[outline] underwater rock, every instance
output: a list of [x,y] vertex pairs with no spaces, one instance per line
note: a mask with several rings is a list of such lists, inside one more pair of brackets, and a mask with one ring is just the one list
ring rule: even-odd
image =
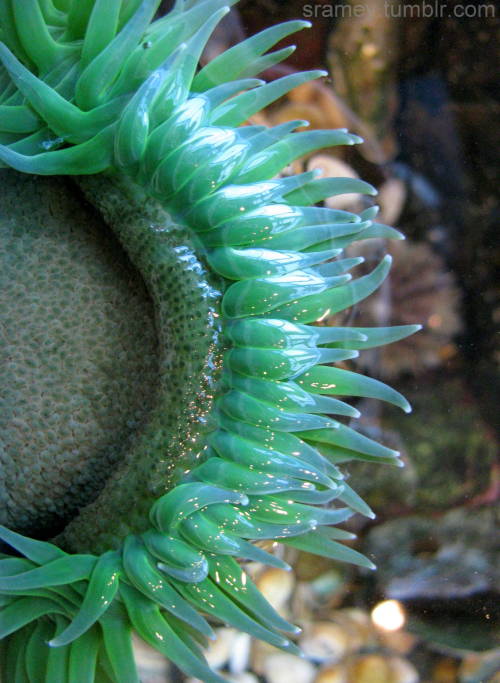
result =
[[500,648],[485,653],[469,655],[464,658],[459,668],[459,677],[460,683],[494,683],[500,682]]
[[[403,505],[404,509],[424,511],[424,513],[449,510],[453,506],[493,501],[498,494],[495,490],[497,473],[497,446],[494,435],[484,422],[478,408],[477,397],[469,392],[462,379],[450,377],[449,373],[434,373],[427,377],[408,380],[406,384],[407,392],[412,399],[415,413],[419,419],[411,423],[399,447],[406,456],[410,466],[407,472],[401,472],[406,484],[399,493],[403,495],[408,492],[407,505]],[[402,434],[403,424],[384,411],[381,420],[383,429],[389,433]],[[367,494],[370,483],[355,466],[361,477],[363,494],[374,496],[368,501],[375,506],[380,500],[376,485],[372,494]],[[381,472],[381,484],[390,474]],[[379,481],[378,473],[373,472],[373,481]],[[402,499],[395,490],[395,500]],[[385,508],[381,506],[377,508],[382,514]],[[380,485],[380,492],[385,491],[385,487]],[[389,501],[388,513],[392,509]]]
[[500,545],[497,534],[499,511],[493,507],[461,508],[450,511],[439,520],[414,516],[382,524],[369,532],[364,548],[374,560],[383,557],[384,561],[377,579],[378,590],[384,596],[405,601],[408,613],[408,630],[421,638],[431,647],[452,649],[458,651],[484,651],[499,646],[498,627],[500,616],[498,611],[500,578]]
[[[390,250],[396,261],[390,277],[376,295],[367,302],[356,307],[354,318],[358,325],[385,324],[410,324],[416,320],[425,321],[425,329],[409,343],[401,342],[396,352],[389,346],[364,355],[357,363],[384,378],[395,377],[405,372],[418,373],[440,366],[456,354],[453,340],[463,325],[459,310],[460,295],[455,278],[439,255],[426,242],[414,242],[409,239],[391,244]],[[357,267],[364,273],[383,247],[381,240],[372,240],[362,245],[356,245],[349,250],[351,256],[365,258],[366,264]],[[414,277],[416,271],[420,277]]]
[[375,561],[383,556],[384,561],[377,576],[378,582],[387,597],[401,600],[416,599],[430,599],[453,600],[466,598],[477,593],[490,591],[498,593],[500,582],[500,545],[496,532],[500,513],[492,507],[480,509],[462,508],[450,511],[439,520],[416,516],[387,522],[370,530],[364,548]]
[[399,0],[391,0],[383,5],[377,0],[369,0],[362,6],[362,12],[355,11],[358,6],[353,0],[347,3],[347,11],[341,14],[329,39],[328,60],[335,90],[364,122],[371,128],[373,137],[380,143],[383,156],[367,154],[368,150],[362,150],[369,160],[378,163],[386,162],[394,158],[397,152],[397,144],[393,125],[398,103],[397,94],[397,70],[399,28],[399,24],[392,19],[388,8],[399,5]]

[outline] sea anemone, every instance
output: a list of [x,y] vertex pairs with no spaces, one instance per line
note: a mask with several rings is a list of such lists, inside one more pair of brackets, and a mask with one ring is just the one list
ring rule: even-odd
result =
[[[213,632],[204,614],[230,624],[292,654],[298,650],[289,637],[297,631],[268,605],[235,558],[252,559],[283,568],[284,562],[251,541],[268,539],[325,556],[371,566],[366,558],[338,541],[351,536],[335,526],[356,512],[372,516],[371,510],[344,481],[338,465],[352,459],[398,464],[398,453],[362,436],[341,421],[359,412],[341,399],[345,396],[375,397],[410,411],[406,399],[380,382],[332,365],[356,356],[359,350],[398,340],[417,330],[415,325],[389,329],[325,328],[310,324],[351,306],[373,292],[386,277],[391,263],[388,256],[369,274],[352,281],[349,272],[360,260],[341,257],[342,249],[354,241],[374,237],[400,238],[398,232],[373,222],[372,209],[359,215],[312,205],[345,191],[373,194],[373,188],[357,179],[315,178],[314,171],[280,179],[277,174],[293,160],[316,149],[361,141],[345,130],[293,132],[305,122],[295,121],[270,128],[243,124],[253,114],[299,84],[324,75],[319,71],[294,74],[266,84],[254,76],[285,57],[290,51],[266,52],[278,41],[308,24],[298,20],[275,26],[235,46],[198,71],[198,56],[232,0],[178,0],[169,15],[153,21],[160,0],[0,0],[1,43],[0,161],[25,174],[71,176],[118,238],[147,286],[154,308],[159,349],[159,387],[149,420],[125,454],[92,469],[84,483],[72,484],[80,469],[73,463],[32,453],[8,453],[6,472],[14,472],[6,491],[10,523],[0,528],[0,538],[10,550],[0,558],[1,634],[4,640],[3,665],[5,681],[138,681],[131,643],[132,630],[190,675],[209,682],[223,680],[205,662],[200,647]],[[33,486],[52,469],[53,488],[40,497]],[[46,532],[53,515],[63,524],[54,537]],[[2,224],[11,226],[23,197]],[[80,496],[76,511],[72,498],[76,490]],[[14,228],[11,254],[17,254]]]

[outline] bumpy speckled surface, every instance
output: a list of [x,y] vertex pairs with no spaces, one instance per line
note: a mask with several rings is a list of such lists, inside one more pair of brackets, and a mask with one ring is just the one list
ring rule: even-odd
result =
[[95,212],[74,192],[69,192],[70,181],[60,178],[37,178],[4,170],[0,172],[0,305],[2,309],[0,360],[3,375],[0,417],[1,468],[0,473],[0,521],[25,533],[43,534],[45,529],[56,529],[96,495],[112,469],[123,456],[152,407],[157,381],[157,344],[152,303],[143,282],[114,237]]
[[[169,488],[177,472],[189,467],[199,454],[198,438],[211,404],[209,393],[218,364],[214,354],[217,335],[213,314],[214,292],[201,276],[203,269],[179,228],[167,228],[166,217],[151,201],[138,212],[134,200],[125,204],[120,190],[111,191],[108,179],[80,179],[87,192],[101,207],[131,256],[145,273],[146,285],[98,212],[87,203],[72,180],[24,176],[1,170],[2,192],[0,202],[1,258],[0,285],[4,324],[1,361],[6,373],[0,418],[2,522],[19,531],[42,536],[65,525],[107,485],[106,493],[71,523],[60,542],[80,549],[115,546],[124,535],[137,528],[154,498]],[[155,322],[152,298],[157,305]]]
[[67,526],[58,541],[63,546],[74,551],[101,552],[118,546],[127,534],[148,529],[148,511],[157,498],[171,489],[184,473],[203,459],[206,432],[215,428],[210,415],[221,365],[220,325],[217,310],[220,293],[209,279],[204,267],[195,255],[191,239],[185,228],[176,225],[157,203],[130,182],[110,176],[84,176],[78,181],[87,196],[108,222],[142,275],[154,304],[159,348],[158,361],[159,391],[147,424],[125,456],[124,462],[112,472],[99,499],[79,513],[79,517]]

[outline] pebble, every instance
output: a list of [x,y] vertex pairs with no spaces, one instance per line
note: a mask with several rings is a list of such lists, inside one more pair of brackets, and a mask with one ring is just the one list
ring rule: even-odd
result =
[[432,679],[433,683],[456,683],[458,679],[458,666],[456,660],[449,658],[442,658],[434,667],[432,673]]
[[238,675],[242,673],[248,668],[251,648],[251,636],[245,633],[238,633],[232,643],[228,665],[229,671],[233,674]]
[[405,655],[411,652],[416,645],[418,640],[416,636],[408,632],[402,630],[392,631],[382,631],[381,628],[377,634],[382,646],[401,655]]
[[463,683],[477,683],[477,681],[487,681],[487,683],[500,683],[500,647],[492,650],[486,651],[479,653],[469,653],[460,664],[459,673],[459,680]]
[[333,621],[342,628],[348,639],[348,651],[351,653],[363,648],[371,646],[376,644],[377,638],[375,630],[371,621],[367,613],[357,608],[343,608],[333,612],[331,617]]
[[216,638],[214,641],[210,641],[209,646],[204,654],[210,667],[214,669],[218,669],[224,666],[231,655],[234,643],[239,633],[235,629],[227,628],[220,628],[215,630]]
[[[354,169],[339,158],[326,154],[318,154],[311,158],[307,165],[307,170],[321,169],[322,173],[322,177],[338,177],[359,178]],[[348,194],[344,194],[327,198],[324,203],[328,208],[346,210],[356,210],[360,208],[360,204],[362,200],[362,195],[353,193]]]
[[420,679],[419,675],[413,664],[407,660],[400,657],[392,657],[389,659],[392,677],[391,679],[391,683],[417,683]]
[[314,683],[349,683],[346,670],[344,666],[340,664],[338,665],[331,666],[321,670],[320,671],[315,679]]
[[277,568],[270,568],[263,571],[256,581],[257,586],[264,596],[277,611],[282,610],[288,601],[293,591],[295,581],[293,573],[288,571]]
[[254,639],[253,638],[250,659],[250,666],[249,668],[259,676],[263,675],[265,661],[270,656],[281,653],[281,651],[265,642]]
[[311,624],[305,628],[304,633],[299,642],[299,646],[307,657],[318,662],[324,662],[328,661],[333,663],[338,661],[345,655],[348,650],[348,636],[342,627],[338,624],[331,622],[324,621]]
[[166,683],[169,671],[169,663],[163,655],[153,648],[148,645],[138,637],[133,635],[133,647],[134,655],[140,679],[142,683]]
[[348,679],[349,683],[393,683],[391,669],[389,661],[381,655],[375,654],[358,657],[352,661],[349,667],[349,672]]
[[252,673],[248,672],[242,672],[236,675],[232,675],[224,676],[232,683],[260,683],[256,675]]
[[407,196],[406,188],[404,182],[398,178],[390,178],[383,183],[379,190],[377,201],[380,205],[380,221],[387,224],[392,225],[397,224],[403,210]]
[[292,655],[284,654],[276,654],[269,657],[264,661],[263,670],[263,674],[267,683],[313,683],[316,675],[316,670],[312,663],[304,659]]

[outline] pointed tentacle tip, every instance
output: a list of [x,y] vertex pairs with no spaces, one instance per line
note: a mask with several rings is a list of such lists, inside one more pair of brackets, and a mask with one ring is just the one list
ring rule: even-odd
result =
[[[362,137],[354,134],[351,134],[350,140],[345,143],[345,144],[349,145],[362,144],[366,141]],[[375,194],[379,194],[376,191]]]
[[403,411],[407,414],[408,414],[412,413],[412,409],[413,410],[411,405],[405,398],[405,401],[403,405],[402,406]]

